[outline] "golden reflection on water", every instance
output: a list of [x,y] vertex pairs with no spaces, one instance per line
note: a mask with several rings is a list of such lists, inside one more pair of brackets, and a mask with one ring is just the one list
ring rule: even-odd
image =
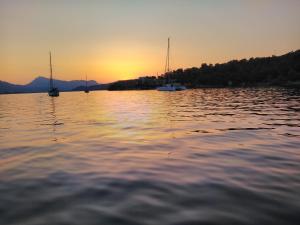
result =
[[[118,174],[129,177],[138,177],[138,173],[151,175],[167,179],[177,179],[188,180],[199,179],[199,172],[195,164],[204,166],[207,171],[203,171],[204,174],[214,170],[219,175],[222,170],[222,165],[228,164],[248,167],[250,162],[242,158],[223,157],[218,155],[220,151],[229,152],[237,149],[241,149],[268,154],[279,146],[285,145],[285,153],[293,152],[299,142],[296,138],[299,133],[299,112],[288,109],[291,105],[295,108],[299,107],[298,97],[289,99],[283,98],[281,90],[239,89],[205,89],[171,93],[166,93],[154,91],[126,91],[114,92],[102,91],[86,93],[80,92],[61,93],[59,98],[49,98],[46,93],[36,94],[4,95],[0,96],[1,104],[1,152],[2,156],[0,160],[2,173],[18,167],[18,176],[41,176],[59,170],[74,173],[93,173],[105,176],[114,176]],[[176,171],[181,174],[183,170],[189,171],[189,175],[178,178]],[[216,154],[218,159],[218,166],[213,159],[209,154]],[[163,171],[154,168],[169,168]],[[286,126],[279,126],[280,123],[286,123]],[[290,133],[289,137],[283,136]],[[197,157],[202,155],[206,157]]]

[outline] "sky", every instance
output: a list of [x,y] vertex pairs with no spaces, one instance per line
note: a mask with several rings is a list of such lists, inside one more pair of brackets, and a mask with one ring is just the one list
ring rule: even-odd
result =
[[53,72],[55,78],[65,80],[85,79],[85,74],[90,79],[103,83],[149,75],[163,74],[164,70],[168,36],[171,40],[170,61],[171,69],[195,67],[199,67],[202,63],[221,63],[234,59],[279,55],[300,49],[300,0],[294,0],[88,0],[0,0],[0,80],[21,84],[26,84],[38,76],[49,76],[49,51],[52,50]]

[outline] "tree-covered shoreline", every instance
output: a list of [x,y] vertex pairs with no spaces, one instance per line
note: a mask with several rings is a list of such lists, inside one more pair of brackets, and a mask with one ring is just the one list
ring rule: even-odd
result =
[[237,87],[260,86],[300,86],[300,50],[280,56],[262,57],[237,60],[233,60],[226,63],[212,65],[204,63],[200,67],[196,67],[185,69],[178,69],[158,77],[150,76],[142,77],[138,79],[119,81],[113,83],[109,86],[108,90],[124,90],[147,89],[154,89],[157,87],[166,83],[167,78],[175,83],[180,83],[190,88],[213,87]]

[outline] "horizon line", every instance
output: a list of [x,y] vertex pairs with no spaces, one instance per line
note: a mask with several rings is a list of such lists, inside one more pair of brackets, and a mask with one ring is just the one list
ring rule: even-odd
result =
[[[253,57],[234,59],[228,60],[224,62],[211,63],[203,62],[201,63],[200,67],[195,66],[189,67],[184,67],[173,69],[169,72],[177,71],[175,70],[181,69],[186,70],[184,69],[195,68],[200,68],[202,64],[212,65],[214,66],[217,64],[225,64],[229,62],[237,60],[238,61],[245,60],[243,59],[249,60],[253,58],[254,59],[259,58],[263,58],[278,57],[282,56],[295,52],[300,51],[300,48],[297,48],[299,49],[289,51],[285,53],[280,55],[276,55],[262,56],[251,56]],[[140,77],[149,76],[153,76],[157,77],[157,75],[152,75],[150,74],[148,75],[144,74],[144,75],[135,76],[137,77],[131,79],[117,80],[110,82],[100,82],[97,80],[87,80],[90,81],[94,81],[98,83],[99,84],[108,84],[120,81],[132,80],[137,79]],[[48,79],[47,75],[37,75],[31,80],[23,84],[9,82],[4,80],[0,80],[0,82],[4,82],[16,85],[26,85],[38,78],[41,77]],[[65,81],[69,82],[72,81],[79,81],[86,80],[82,79],[66,80],[54,78],[54,80]],[[162,73],[158,76],[164,75],[166,73]]]

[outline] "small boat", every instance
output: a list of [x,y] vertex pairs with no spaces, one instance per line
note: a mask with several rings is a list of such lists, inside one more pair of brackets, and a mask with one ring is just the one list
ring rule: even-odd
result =
[[51,97],[58,97],[59,95],[59,90],[57,88],[53,88],[48,91],[48,95]]
[[186,90],[186,87],[178,83],[173,83],[168,80],[170,80],[169,75],[170,71],[169,64],[170,46],[170,38],[168,38],[168,43],[167,54],[165,68],[165,73],[167,78],[167,82],[166,84],[162,86],[157,88],[158,91],[179,91]]
[[86,86],[84,91],[85,93],[89,93],[89,90],[87,84],[87,75],[86,77]]
[[172,84],[167,84],[163,86],[157,88],[158,91],[179,91],[186,90],[186,87],[178,83],[170,83]]
[[176,91],[175,85],[174,87],[173,84],[164,84],[166,85],[157,88],[158,91]]
[[176,91],[180,91],[188,89],[187,88],[179,83],[174,83],[173,86],[175,87]]
[[48,93],[49,96],[52,97],[57,97],[59,96],[59,92],[58,88],[54,87],[54,85],[52,73],[52,65],[51,52],[49,52],[50,60],[50,87]]

